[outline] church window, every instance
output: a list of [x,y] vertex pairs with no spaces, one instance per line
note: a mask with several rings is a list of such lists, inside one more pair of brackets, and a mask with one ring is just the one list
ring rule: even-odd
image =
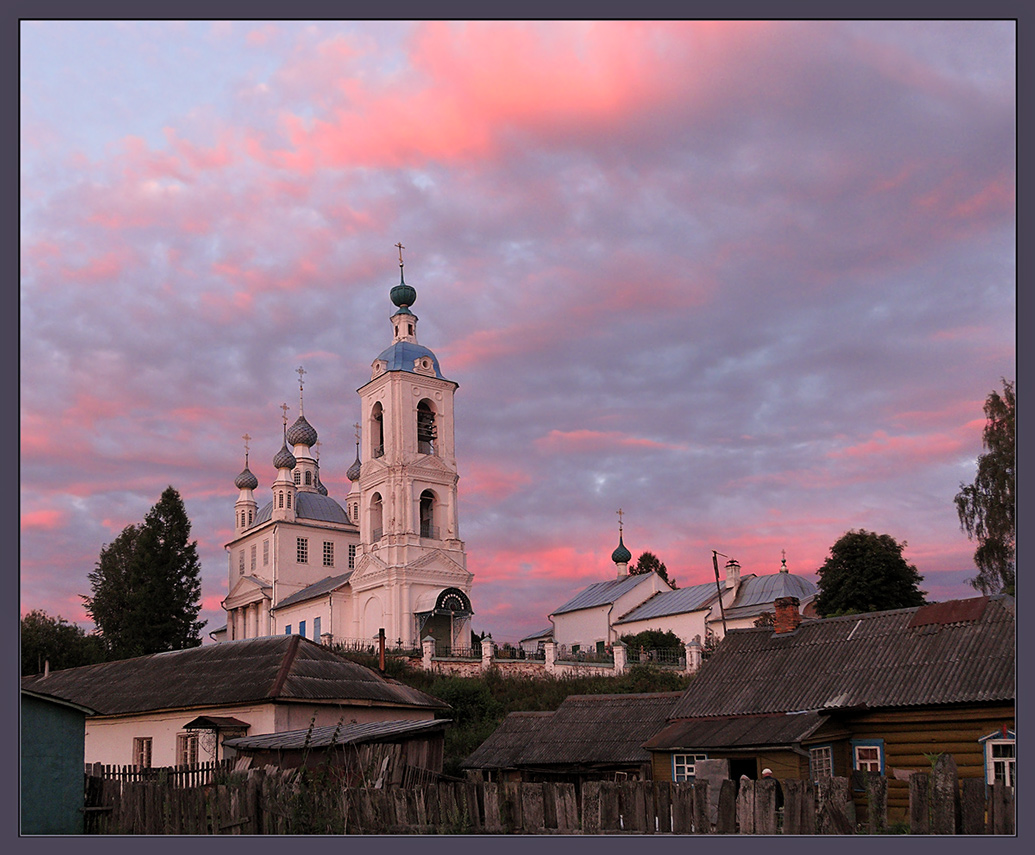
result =
[[248,524],[250,525],[253,521],[253,513],[250,509],[248,512]]
[[243,548],[242,550],[239,550],[239,573],[243,576],[245,569],[245,556]]
[[243,527],[245,526],[245,513],[246,512],[242,511],[240,517],[240,526]]
[[308,563],[308,539],[304,537],[298,537],[296,541],[296,558],[298,563],[303,564]]
[[334,567],[334,542],[324,541],[323,544],[323,566],[328,567]]
[[289,624],[285,626],[285,635],[291,635],[292,633],[292,626]]
[[312,473],[309,471],[305,471],[305,486],[312,486]]
[[301,485],[301,473],[299,470],[295,470],[293,474],[293,479],[296,486]]
[[349,544],[348,549],[348,569],[354,569],[355,567],[356,552],[357,552],[355,544]]
[[284,494],[282,490],[278,494],[278,508],[284,508]]
[[250,570],[255,571],[257,564],[257,545],[252,544],[250,550]]
[[269,540],[267,539],[263,541],[263,565],[266,566],[269,564]]
[[199,735],[196,733],[180,734],[177,737],[177,763],[181,766],[196,766],[199,761]]
[[376,458],[384,456],[384,416],[382,404],[378,402],[374,404],[371,415],[372,429],[372,456]]
[[298,634],[304,638],[306,635],[306,621],[302,619],[299,623],[299,629]]
[[419,510],[420,514],[420,536],[424,538],[438,539],[438,530],[434,523],[434,505],[435,499],[434,494],[431,490],[426,490],[421,493]]
[[408,329],[408,333],[411,337],[414,333],[414,328],[412,323],[408,323],[407,326]]
[[286,496],[286,506],[289,510],[291,507],[292,495],[293,494],[289,491]]
[[321,637],[321,617],[318,616],[313,618],[313,640],[320,643]]
[[150,768],[152,764],[152,737],[135,737],[133,744],[133,749],[134,765],[140,768]]
[[419,453],[432,455],[436,453],[435,447],[436,435],[435,414],[428,400],[426,399],[419,402],[417,408],[417,441]]
[[371,537],[374,542],[380,540],[383,535],[383,510],[382,499],[379,493],[374,493],[371,502]]

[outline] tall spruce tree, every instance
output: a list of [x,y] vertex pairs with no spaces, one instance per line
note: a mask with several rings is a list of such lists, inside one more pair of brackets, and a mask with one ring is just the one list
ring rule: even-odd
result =
[[818,594],[814,600],[816,609],[822,617],[904,608],[923,605],[925,601],[924,594],[918,587],[923,578],[915,566],[907,563],[902,554],[907,542],[899,543],[889,535],[860,530],[847,532],[832,545],[829,555],[819,570]]
[[93,596],[84,598],[87,612],[101,632],[109,658],[116,659],[199,646],[201,642],[200,632],[205,623],[199,620],[201,583],[196,541],[189,541],[191,526],[179,493],[170,485],[140,525],[130,525],[110,544],[102,549],[96,569],[89,575]]
[[655,572],[675,589],[677,587],[675,582],[669,579],[666,565],[653,553],[649,551],[645,551],[640,554],[637,560],[629,569],[630,575],[641,575]]
[[986,422],[983,432],[983,446],[986,452],[978,457],[976,481],[969,485],[961,484],[955,502],[961,526],[971,540],[976,540],[979,544],[973,556],[979,574],[968,582],[984,594],[1015,593],[1015,394],[1014,383],[1003,378],[1003,394],[995,390],[988,395],[984,407]]

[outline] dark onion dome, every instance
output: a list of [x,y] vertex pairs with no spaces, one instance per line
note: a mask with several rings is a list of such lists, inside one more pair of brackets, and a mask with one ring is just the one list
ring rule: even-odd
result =
[[246,465],[244,470],[238,475],[234,482],[235,486],[239,489],[253,490],[257,488],[259,483],[257,478]]
[[318,478],[317,480],[317,491],[323,496],[328,496],[328,490]]
[[349,468],[346,474],[350,481],[355,482],[359,480],[361,471],[361,465],[358,452],[355,461]]
[[276,469],[293,469],[297,464],[296,459],[285,443],[273,459],[273,464]]
[[627,563],[631,560],[632,556],[628,549],[625,547],[621,533],[620,535],[620,541],[618,546],[612,554],[612,561],[617,564]]
[[416,299],[416,291],[413,287],[406,284],[401,278],[400,284],[393,287],[390,293],[390,299],[400,310],[404,310],[413,305]]
[[300,415],[291,427],[287,429],[286,438],[287,442],[293,446],[300,443],[308,447],[312,447],[316,442],[318,438],[317,432],[308,422],[303,415]]

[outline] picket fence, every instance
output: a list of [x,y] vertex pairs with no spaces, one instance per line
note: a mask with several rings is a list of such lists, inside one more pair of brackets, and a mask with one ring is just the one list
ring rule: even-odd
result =
[[[723,781],[718,793],[709,793],[708,783],[630,782],[535,783],[440,782],[407,788],[361,789],[306,785],[293,774],[268,767],[224,776],[206,787],[176,787],[167,783],[122,781],[112,778],[87,778],[86,833],[116,835],[209,834],[529,834],[827,834],[888,833],[888,828],[886,810],[887,779],[873,774],[867,782],[865,823],[855,823],[851,781],[833,777],[819,782],[782,781],[783,806],[778,809],[774,781],[744,782]],[[987,789],[982,781],[947,782],[916,772],[910,782],[910,834],[1014,834],[1013,790],[999,783]]]

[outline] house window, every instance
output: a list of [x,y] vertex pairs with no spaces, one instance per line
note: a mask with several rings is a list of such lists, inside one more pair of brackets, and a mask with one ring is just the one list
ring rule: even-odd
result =
[[355,565],[356,553],[356,545],[350,544],[348,547],[348,569],[354,569]]
[[326,541],[323,544],[323,566],[328,567],[334,567],[334,543]]
[[298,537],[296,543],[296,557],[297,563],[302,564],[308,563],[308,539],[303,537]]
[[265,566],[269,564],[269,540],[267,539],[263,541],[263,565]]
[[813,781],[817,781],[822,778],[833,776],[832,746],[827,745],[810,748],[809,753],[810,776]]
[[707,754],[674,754],[672,757],[673,769],[673,782],[694,782],[696,761],[707,760]]
[[306,621],[302,619],[299,623],[299,629],[298,634],[304,638],[306,637]]
[[285,635],[291,635],[292,633],[292,626],[289,624],[285,626]]
[[1014,731],[1004,729],[980,740],[984,745],[985,769],[986,783],[990,785],[997,781],[1001,781],[1010,787],[1015,786],[1016,778],[1016,740]]
[[851,744],[853,757],[853,769],[861,771],[883,774],[884,766],[884,759],[883,740],[873,740],[861,741],[853,740]]
[[313,619],[313,640],[320,643],[321,635],[321,617],[318,616]]
[[150,768],[152,764],[152,737],[136,737],[133,742],[133,751],[134,765],[141,768]]
[[189,734],[181,734],[177,736],[177,763],[181,766],[196,766],[199,761],[199,736],[195,733]]
[[257,546],[254,544],[252,544],[250,550],[250,570],[255,571],[257,564]]

